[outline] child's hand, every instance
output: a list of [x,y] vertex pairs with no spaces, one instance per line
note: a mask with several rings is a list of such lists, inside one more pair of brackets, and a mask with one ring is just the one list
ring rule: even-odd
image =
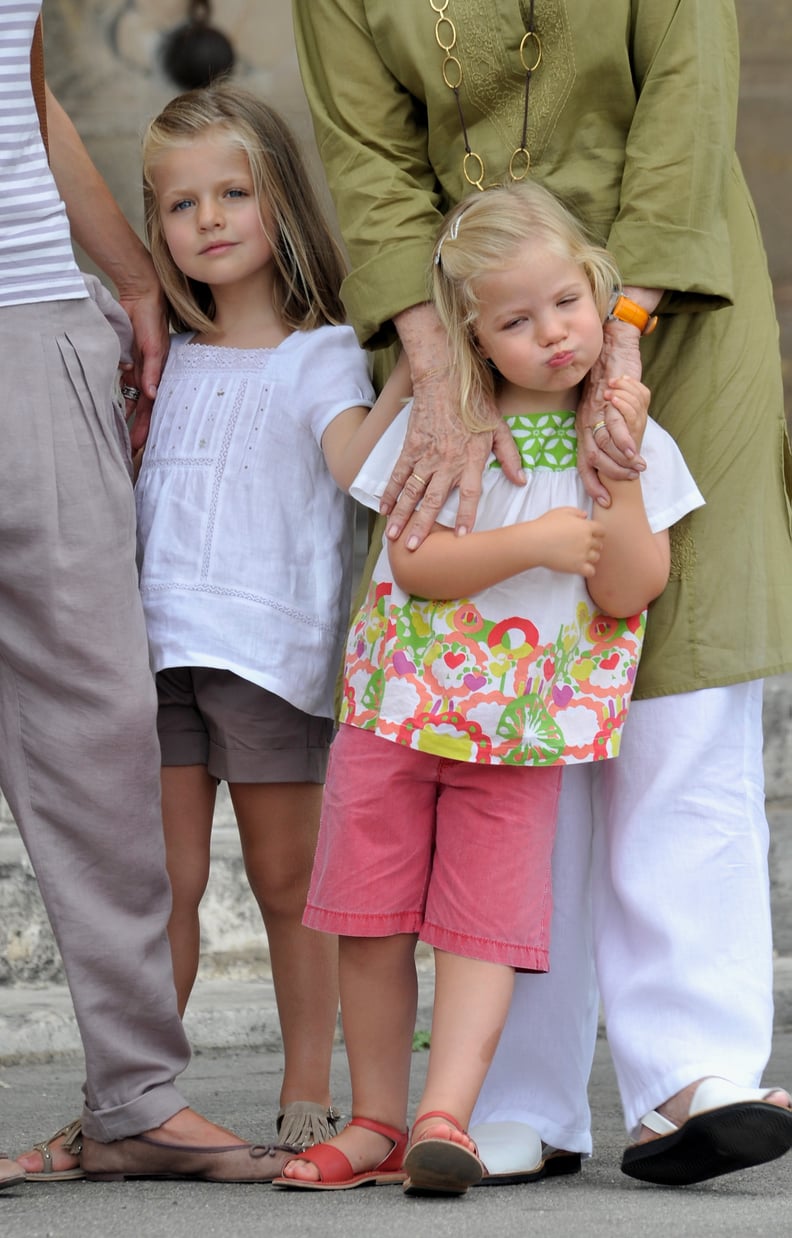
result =
[[604,537],[604,529],[600,524],[589,518],[586,512],[572,507],[564,507],[551,510],[531,523],[538,538],[538,564],[552,570],[589,577],[593,576],[601,554]]
[[650,390],[636,378],[624,375],[610,382],[603,396],[623,417],[627,428],[630,432],[638,449],[640,448],[647,421],[650,398]]

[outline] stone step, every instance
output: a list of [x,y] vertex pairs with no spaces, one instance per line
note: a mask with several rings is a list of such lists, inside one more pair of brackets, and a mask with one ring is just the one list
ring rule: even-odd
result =
[[[252,1049],[275,1052],[283,1050],[276,1000],[271,979],[198,978],[184,1018],[187,1036],[194,1053],[225,1049],[240,1051]],[[48,984],[39,987],[19,984],[4,988],[0,1002],[0,1067],[27,1062],[40,1062],[81,1054],[81,1043],[68,989],[63,984]],[[419,951],[417,962],[419,992],[415,1031],[430,1030],[434,985],[434,970],[428,950]],[[777,986],[787,983],[786,975],[779,972],[776,979]],[[337,1042],[342,1040],[339,1027]]]
[[[185,1029],[194,1054],[218,1049],[280,1051],[282,1044],[276,1002],[271,978],[239,980],[202,978],[197,981],[184,1018]],[[35,987],[21,984],[4,989],[0,1002],[0,1067],[26,1062],[40,1062],[81,1054],[81,1044],[68,989],[64,985],[52,984]],[[774,967],[775,1032],[792,1030],[792,958],[777,958]],[[429,951],[418,956],[418,1003],[415,1026],[417,1033],[431,1030],[434,989],[434,971]],[[605,1035],[604,1021],[600,1018],[599,1035]],[[342,1040],[339,1028],[337,1042]]]
[[[212,843],[211,875],[201,911],[202,941],[201,980],[258,981],[269,979],[268,947],[261,917],[246,880],[239,841],[227,792],[223,786],[219,794]],[[0,805],[0,986],[62,984],[64,980],[60,959],[45,916],[32,870],[5,804]],[[768,808],[771,830],[771,884],[776,952],[781,956],[792,956],[792,675],[767,682],[765,697],[765,761]]]
[[[218,795],[218,807],[212,839],[211,875],[201,909],[202,953],[199,977],[211,980],[221,975],[229,980],[262,979],[270,976],[267,940],[258,907],[247,883],[238,835],[227,795]],[[16,830],[0,835],[0,986],[12,984],[62,984],[65,979],[60,959],[40,897],[31,864]]]

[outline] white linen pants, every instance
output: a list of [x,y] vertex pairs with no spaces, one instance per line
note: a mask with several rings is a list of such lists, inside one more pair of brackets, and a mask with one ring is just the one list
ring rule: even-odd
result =
[[110,399],[119,352],[117,339],[92,300],[0,308],[0,344],[3,360],[3,396],[0,402],[0,783],[25,842],[64,963],[86,1056],[84,1130],[91,1138],[106,1142],[156,1127],[187,1104],[172,1083],[190,1057],[177,1009],[166,928],[171,905],[160,810],[156,700],[137,585],[133,494]]
[[596,1034],[597,1009],[594,962],[628,1131],[635,1130],[643,1115],[701,1076],[719,1075],[745,1086],[757,1086],[770,1054],[772,1031],[772,950],[762,749],[762,682],[755,682],[632,703],[618,759],[565,770],[554,859],[554,907],[549,975],[519,975],[505,1030],[471,1122],[522,1121],[536,1128],[546,1143],[572,1151],[591,1152],[590,1116],[586,1093]]

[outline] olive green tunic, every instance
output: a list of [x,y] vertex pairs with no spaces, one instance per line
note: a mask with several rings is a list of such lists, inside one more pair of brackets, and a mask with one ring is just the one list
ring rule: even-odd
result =
[[[528,128],[531,174],[565,200],[615,256],[626,284],[666,289],[658,330],[641,342],[645,379],[653,393],[652,414],[676,439],[708,503],[673,529],[671,581],[652,607],[636,695],[647,697],[730,683],[792,669],[792,468],[784,419],[777,330],[766,263],[753,207],[734,150],[738,79],[738,34],[731,0],[536,0],[536,23],[544,55],[531,81]],[[343,289],[350,317],[362,341],[377,348],[393,339],[391,316],[427,298],[429,258],[442,213],[471,189],[464,179],[462,130],[454,96],[443,82],[431,0],[294,0],[298,52],[319,145],[353,267]],[[448,0],[464,75],[460,97],[471,146],[484,159],[488,183],[503,179],[521,131],[525,85],[518,54],[529,4],[520,0]]]

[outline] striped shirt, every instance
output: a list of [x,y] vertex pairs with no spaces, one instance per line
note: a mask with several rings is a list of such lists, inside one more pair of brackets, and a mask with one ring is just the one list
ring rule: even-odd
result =
[[30,79],[30,52],[34,27],[41,8],[41,0],[0,0],[0,306],[87,297],[86,287],[74,256],[66,211],[49,168],[41,136]]

